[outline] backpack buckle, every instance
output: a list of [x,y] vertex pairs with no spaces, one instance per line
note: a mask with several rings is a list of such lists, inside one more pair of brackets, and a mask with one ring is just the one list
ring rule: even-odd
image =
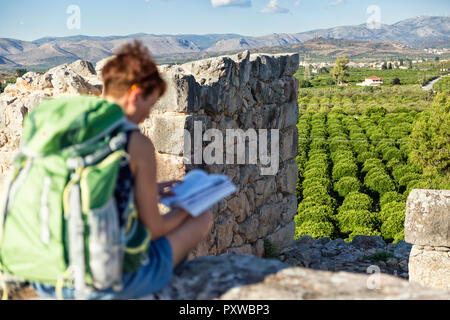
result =
[[84,159],[80,157],[76,157],[78,158],[71,158],[67,159],[66,164],[66,165],[68,169],[72,169],[74,170],[78,168],[84,168],[85,164]]

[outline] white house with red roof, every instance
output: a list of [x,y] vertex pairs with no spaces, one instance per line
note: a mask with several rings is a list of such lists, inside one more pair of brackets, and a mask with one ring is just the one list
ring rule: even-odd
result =
[[359,86],[376,86],[380,85],[384,83],[384,81],[383,79],[376,76],[373,76],[366,78],[364,82],[356,84]]

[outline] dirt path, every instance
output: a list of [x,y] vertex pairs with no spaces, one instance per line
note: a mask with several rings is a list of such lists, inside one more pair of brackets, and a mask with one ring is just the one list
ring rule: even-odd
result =
[[438,81],[445,76],[446,76],[450,75],[450,74],[446,74],[448,75],[442,75],[435,79],[431,81],[427,84],[424,86],[422,86],[422,90],[426,91],[431,90],[434,84]]

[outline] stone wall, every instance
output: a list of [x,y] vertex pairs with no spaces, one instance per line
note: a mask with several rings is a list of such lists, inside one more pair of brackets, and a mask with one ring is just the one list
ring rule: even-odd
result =
[[409,264],[409,280],[426,286],[450,289],[450,190],[428,190],[414,189],[409,195],[406,208],[405,227],[405,240],[413,245],[410,253]]
[[[297,130],[296,125],[298,117],[297,93],[298,87],[297,80],[291,76],[298,70],[298,55],[250,55],[248,51],[234,56],[226,56],[188,63],[180,66],[162,67],[163,74],[169,85],[168,91],[151,112],[150,116],[142,126],[142,131],[151,138],[159,153],[158,158],[159,178],[162,180],[182,178],[186,172],[194,168],[201,168],[210,173],[227,174],[238,187],[238,192],[212,208],[215,217],[215,226],[213,231],[197,249],[192,256],[209,254],[234,253],[248,253],[260,256],[264,255],[264,243],[267,239],[274,248],[280,250],[288,245],[293,239],[295,227],[293,217],[296,212],[297,202],[295,193],[297,172],[295,158],[297,154]],[[223,148],[224,152],[230,152],[225,143],[227,129],[241,129],[245,132],[250,129],[279,129],[279,168],[274,175],[263,175],[261,160],[254,164],[248,164],[248,155],[244,164],[237,164],[236,148],[233,153],[234,164],[226,164],[226,157],[222,158],[224,164],[208,164],[204,161],[200,164],[187,164],[183,159],[194,162],[193,154],[196,150],[194,124],[197,120],[202,134],[208,129],[217,129],[224,135]],[[191,154],[185,154],[184,137],[188,132],[191,140]],[[267,133],[269,146],[273,137],[270,131]],[[209,144],[204,142],[203,148]]]
[[93,67],[89,62],[80,60],[68,65],[62,65],[51,69],[43,75],[32,72],[28,72],[23,76],[17,79],[15,84],[11,84],[6,87],[4,93],[0,94],[0,183],[9,169],[12,157],[19,147],[21,141],[23,120],[25,115],[32,110],[45,99],[65,95],[80,95],[82,94],[101,95],[102,90],[101,81],[98,79],[97,74]]
[[[238,187],[238,192],[212,208],[215,218],[215,225],[210,235],[197,247],[192,256],[226,253],[248,253],[263,257],[266,239],[275,249],[281,250],[293,240],[295,226],[293,219],[296,212],[297,202],[295,193],[297,173],[295,158],[297,153],[297,124],[298,115],[297,94],[298,82],[292,75],[297,71],[299,55],[252,55],[247,51],[237,55],[213,58],[175,66],[161,66],[162,73],[168,84],[168,91],[153,109],[149,117],[141,127],[142,131],[151,138],[157,150],[159,180],[181,179],[190,169],[201,168],[211,173],[227,174]],[[12,156],[20,144],[23,117],[44,99],[62,95],[101,94],[101,82],[99,76],[104,61],[99,62],[95,68],[88,62],[78,61],[70,65],[58,66],[41,75],[31,72],[18,79],[16,83],[7,87],[4,94],[0,94],[0,177],[4,177],[9,167]],[[259,159],[255,164],[208,164],[204,161],[198,164],[185,164],[182,157],[189,158],[184,152],[184,129],[188,131],[194,145],[194,125],[197,120],[203,130],[214,128],[225,134],[227,129],[242,129],[245,133],[249,129],[279,129],[279,159],[279,167],[275,175],[263,175],[261,170],[264,166]],[[268,134],[269,156],[272,135],[270,130]],[[224,146],[224,151],[231,150]]]

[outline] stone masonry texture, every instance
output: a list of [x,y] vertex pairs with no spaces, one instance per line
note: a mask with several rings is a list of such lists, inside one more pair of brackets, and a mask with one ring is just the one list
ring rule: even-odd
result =
[[413,245],[410,255],[409,262],[409,280],[425,286],[450,289],[450,190],[433,190],[413,189],[410,194],[407,201],[405,223],[405,240]]

